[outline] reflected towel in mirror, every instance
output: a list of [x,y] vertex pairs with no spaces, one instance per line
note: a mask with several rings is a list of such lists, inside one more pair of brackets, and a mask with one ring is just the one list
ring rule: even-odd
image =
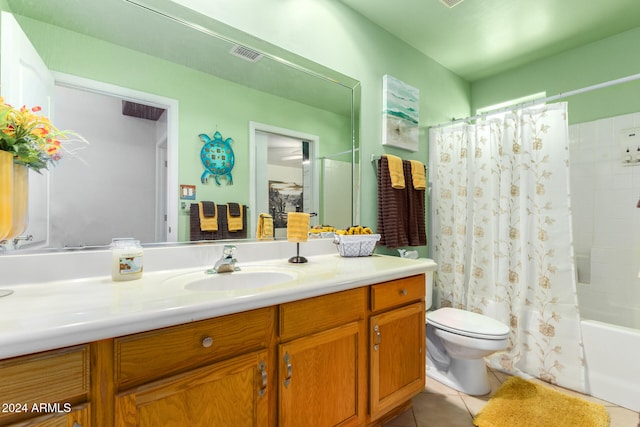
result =
[[202,231],[217,231],[218,227],[217,206],[212,202],[198,202],[199,210],[200,223],[200,227]]
[[271,215],[262,212],[259,216],[258,221],[256,237],[259,240],[274,240],[273,233],[273,219]]
[[237,203],[227,203],[227,227],[229,232],[235,232],[239,231],[243,229],[243,215],[241,206]]

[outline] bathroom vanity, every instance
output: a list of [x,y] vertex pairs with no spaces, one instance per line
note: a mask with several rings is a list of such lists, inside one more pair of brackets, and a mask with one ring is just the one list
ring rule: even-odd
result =
[[[238,290],[186,290],[201,269],[155,271],[136,281],[114,284],[104,277],[16,286],[14,294],[0,302],[0,425],[59,426],[219,426],[354,426],[379,425],[409,407],[413,396],[425,388],[425,276],[430,277],[436,264],[429,260],[412,260],[376,255],[364,258],[342,258],[334,253],[309,257],[309,264],[292,266],[284,258],[245,264],[245,272],[282,271],[290,275],[284,282],[262,286],[241,285]],[[75,302],[86,301],[86,311],[79,311]],[[21,309],[31,311],[31,321],[27,314],[20,315]],[[43,311],[33,315],[33,306]],[[59,307],[49,305],[59,300]]]

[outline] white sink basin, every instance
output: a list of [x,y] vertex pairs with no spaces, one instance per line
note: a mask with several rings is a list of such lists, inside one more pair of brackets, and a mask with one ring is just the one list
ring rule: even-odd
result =
[[191,273],[166,280],[172,284],[182,285],[186,290],[197,291],[223,291],[246,290],[257,289],[280,284],[290,281],[296,278],[297,274],[287,271],[261,270],[242,270],[229,273],[209,274],[203,272],[195,273]]

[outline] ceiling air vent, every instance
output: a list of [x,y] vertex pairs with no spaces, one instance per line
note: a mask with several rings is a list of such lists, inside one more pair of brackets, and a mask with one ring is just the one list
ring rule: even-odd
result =
[[263,55],[251,49],[238,45],[234,45],[230,51],[230,53],[236,56],[251,62],[256,62],[261,59]]
[[464,0],[440,0],[443,4],[449,8],[453,8],[455,6],[461,3]]
[[136,103],[129,101],[122,100],[122,114],[128,116],[150,120],[157,121],[160,117],[165,111],[165,109],[150,106]]

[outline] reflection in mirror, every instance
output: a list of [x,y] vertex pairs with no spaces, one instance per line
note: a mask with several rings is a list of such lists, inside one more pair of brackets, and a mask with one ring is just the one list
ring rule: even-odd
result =
[[[49,204],[30,211],[30,225],[26,232],[34,237],[31,242],[20,243],[20,247],[34,249],[105,245],[114,237],[138,237],[143,243],[190,240],[190,203],[209,201],[219,204],[236,203],[250,207],[256,190],[251,174],[255,153],[249,149],[251,121],[319,137],[313,164],[318,178],[310,195],[318,200],[319,223],[341,226],[356,222],[357,180],[356,156],[359,89],[356,81],[291,54],[168,1],[154,0],[154,8],[138,6],[131,1],[113,0],[90,2],[82,0],[6,0],[6,9],[12,13],[54,79],[52,119],[59,128],[76,130],[91,141],[79,158],[65,158],[42,179],[45,193],[37,198]],[[200,162],[201,134],[213,135],[216,131],[233,140],[234,154],[233,185],[200,182],[204,165]],[[167,111],[157,120],[122,115],[123,100]],[[349,172],[351,205],[335,201],[338,192],[345,190],[343,174],[338,181],[333,162]],[[238,46],[233,37],[261,56],[254,62],[230,53]],[[247,209],[247,225],[253,238],[259,207]],[[194,186],[194,198],[179,199],[179,185]],[[171,14],[151,10],[172,7]],[[109,121],[117,116],[127,125]],[[10,101],[15,104],[31,103],[23,99]],[[349,208],[335,210],[331,203]]]
[[[252,209],[260,214],[267,213],[272,216],[274,225],[274,235],[276,239],[286,238],[287,212],[299,212],[316,213],[320,212],[319,169],[319,153],[320,140],[318,136],[252,122],[250,126],[250,150],[252,154],[251,169],[251,181],[254,185],[250,205]],[[312,216],[311,225],[318,224],[318,216]]]
[[[65,129],[73,129],[91,141],[90,148],[81,151],[78,158],[66,159],[50,172],[50,198],[56,202],[51,204],[49,246],[54,247],[78,247],[102,245],[117,236],[134,236],[142,242],[155,242],[168,240],[164,219],[166,212],[167,115],[165,109],[156,108],[151,109],[114,96],[57,85],[54,92],[54,109],[57,123]],[[82,177],[82,186],[77,185],[78,177]],[[93,106],[90,110],[84,110],[87,105]]]

